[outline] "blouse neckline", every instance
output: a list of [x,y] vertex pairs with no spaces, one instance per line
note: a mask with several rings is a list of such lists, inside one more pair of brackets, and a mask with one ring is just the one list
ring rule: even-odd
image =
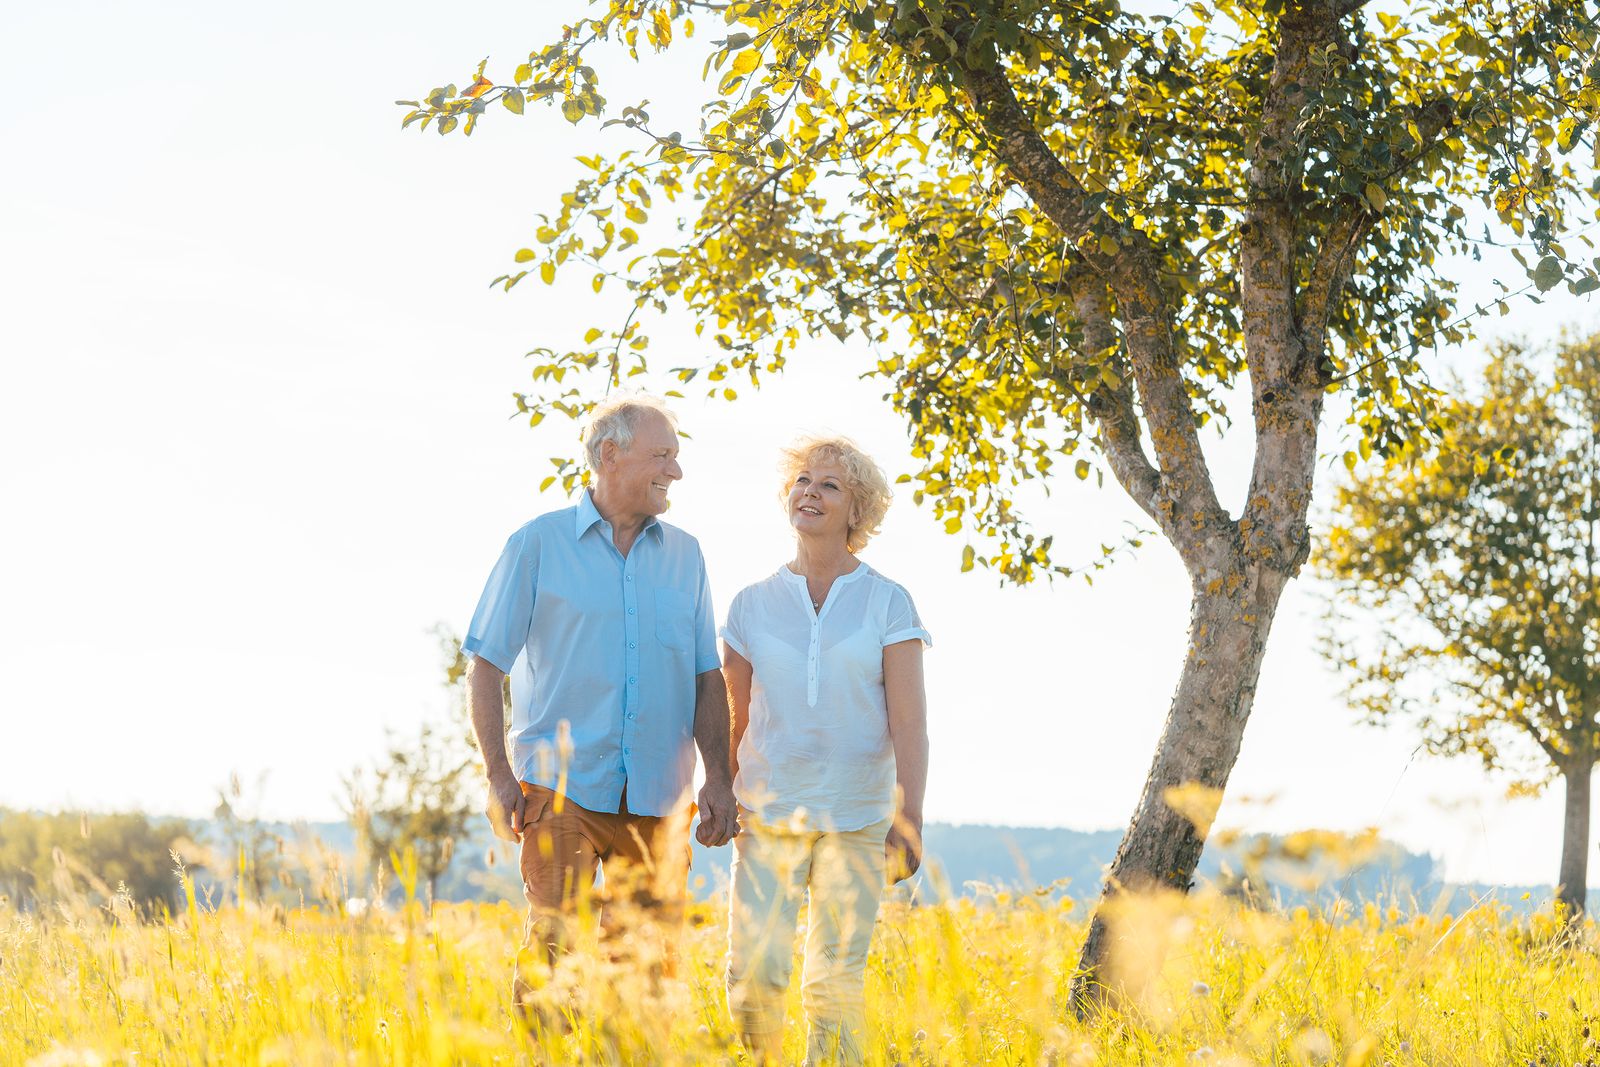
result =
[[820,606],[816,606],[811,602],[806,576],[795,572],[787,562],[780,567],[780,573],[784,575],[796,589],[808,615],[812,616],[814,626],[819,624],[835,599],[835,592],[842,585],[847,584],[868,570],[867,564],[857,559],[855,568],[836,577],[831,584],[824,600]]

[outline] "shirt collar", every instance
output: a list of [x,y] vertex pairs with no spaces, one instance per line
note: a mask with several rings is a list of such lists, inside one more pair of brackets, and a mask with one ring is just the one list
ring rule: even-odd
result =
[[[580,540],[595,524],[605,521],[592,500],[592,490],[585,488],[575,508],[575,535]],[[653,516],[647,520],[642,532],[651,533],[659,540],[663,535],[660,522]]]

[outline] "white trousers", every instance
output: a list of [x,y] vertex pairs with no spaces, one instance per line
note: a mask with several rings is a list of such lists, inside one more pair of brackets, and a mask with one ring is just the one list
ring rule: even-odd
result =
[[794,832],[761,823],[742,813],[742,831],[735,841],[730,902],[727,986],[732,1020],[743,1034],[773,1036],[783,1029],[785,995],[790,980],[800,905],[809,896],[801,1001],[808,1020],[807,1063],[861,1063],[865,1041],[865,968],[885,878],[884,842],[893,820],[886,819],[859,830],[846,832]]

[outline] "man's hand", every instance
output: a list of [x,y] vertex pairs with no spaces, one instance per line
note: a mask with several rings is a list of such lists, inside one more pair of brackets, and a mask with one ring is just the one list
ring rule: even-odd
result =
[[487,809],[486,813],[496,836],[507,841],[520,841],[523,829],[523,821],[526,799],[517,780],[508,776],[489,781]]
[[893,885],[914,875],[920,867],[923,853],[922,818],[920,814],[912,815],[897,813],[885,842],[886,872],[888,884]]
[[696,838],[704,846],[715,847],[727,844],[738,833],[736,801],[730,784],[726,782],[712,782],[708,781],[697,796],[700,822],[696,830]]

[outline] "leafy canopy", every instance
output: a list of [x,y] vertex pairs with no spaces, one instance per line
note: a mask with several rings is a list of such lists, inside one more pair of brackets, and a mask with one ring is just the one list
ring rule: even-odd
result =
[[[576,349],[535,348],[534,388],[516,400],[535,425],[551,411],[578,415],[600,386],[654,370],[727,399],[781,371],[803,337],[863,338],[876,354],[869,368],[912,430],[916,491],[953,534],[964,528],[991,539],[985,555],[965,554],[1017,582],[1065,570],[1017,513],[1017,488],[1068,463],[1079,479],[1095,470],[1087,455],[1121,412],[1139,423],[1157,451],[1225,413],[1224,393],[1249,367],[1249,298],[1240,258],[1253,239],[1248,209],[1271,193],[1291,212],[1293,318],[1329,389],[1351,390],[1362,451],[1391,455],[1441,427],[1422,361],[1432,347],[1464,340],[1484,306],[1460,307],[1455,272],[1484,246],[1512,240],[1529,278],[1514,291],[1600,288],[1588,240],[1560,242],[1588,186],[1600,86],[1593,4],[1534,0],[1439,0],[1368,12],[1358,0],[1209,0],[1156,16],[1125,10],[1114,0],[611,0],[496,81],[482,63],[465,92],[450,84],[406,105],[405,124],[470,134],[495,102],[517,115],[533,102],[628,133],[582,161],[589,172],[539,218],[502,287],[571,270],[626,289],[634,308],[624,323],[597,323]],[[661,130],[643,102],[616,109],[603,97],[596,64],[689,45],[708,21],[715,26],[702,71],[708,93],[696,131]],[[646,313],[685,308],[709,340],[704,361],[667,368],[651,366]],[[1158,405],[1150,377],[1133,382],[1127,339],[1145,328],[1171,334],[1159,371],[1179,379],[1176,403]],[[1107,297],[1117,330],[1094,329],[1083,279],[1136,279]],[[688,218],[680,243],[651,249],[641,230],[656,215]],[[579,468],[565,460],[551,479],[572,490]],[[1266,111],[1273,100],[1293,103],[1287,124]],[[1275,62],[1293,59],[1288,83],[1273,84]]]

